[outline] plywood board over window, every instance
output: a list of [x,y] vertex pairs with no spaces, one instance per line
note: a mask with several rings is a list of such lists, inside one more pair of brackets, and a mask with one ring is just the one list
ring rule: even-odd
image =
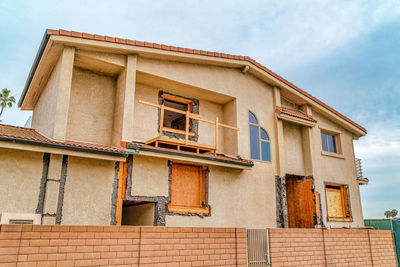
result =
[[206,202],[206,167],[197,166],[175,163],[171,163],[171,187],[170,191],[171,201],[168,206],[168,211],[170,212],[183,214],[187,213],[200,214],[206,214],[210,212]]
[[326,196],[328,216],[328,220],[333,221],[352,221],[350,210],[349,200],[348,193],[348,185],[344,185],[329,183],[325,183],[326,192]]

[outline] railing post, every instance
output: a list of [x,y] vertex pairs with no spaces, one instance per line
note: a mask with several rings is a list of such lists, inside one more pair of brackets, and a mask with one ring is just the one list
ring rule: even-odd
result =
[[160,121],[159,128],[160,132],[159,136],[161,137],[163,132],[163,128],[164,112],[164,104],[162,104],[160,108]]
[[214,155],[215,157],[218,147],[218,133],[219,121],[218,117],[216,117],[215,122],[215,148]]
[[189,130],[189,125],[190,121],[189,110],[187,110],[185,115],[186,119],[185,135],[185,142],[186,146],[188,144]]

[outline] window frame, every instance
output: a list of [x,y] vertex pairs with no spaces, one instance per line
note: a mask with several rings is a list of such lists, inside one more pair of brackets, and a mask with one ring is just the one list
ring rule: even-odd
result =
[[[199,101],[196,99],[189,98],[181,96],[166,92],[161,90],[158,95],[159,103],[160,105],[164,104],[165,99],[166,100],[171,102],[175,102],[187,105],[189,112],[195,114],[199,114]],[[184,139],[186,132],[183,130],[163,126],[164,130],[161,134],[172,138]],[[198,120],[189,119],[189,123],[192,127],[189,126],[189,140],[197,142],[198,138]],[[160,133],[161,129],[160,128],[161,112],[162,111],[158,110],[158,132]],[[164,121],[162,123],[164,126]]]
[[[249,158],[254,161],[257,161],[267,163],[272,163],[271,152],[271,140],[267,130],[260,126],[260,125],[259,121],[256,115],[252,111],[248,110],[248,114],[249,134],[249,151],[250,156]],[[257,159],[252,158],[252,153],[251,149],[252,145],[252,141],[250,131],[250,126],[257,127],[258,129],[258,140],[259,154],[259,158]],[[262,143],[270,144],[269,145],[269,160],[262,160],[263,156],[262,149]],[[257,122],[257,124],[250,122],[249,115],[250,113],[254,116]],[[264,130],[267,135],[268,139],[269,140],[262,139],[261,134],[261,130]]]
[[[210,216],[210,207],[208,203],[208,174],[209,170],[207,167],[196,165],[177,162],[172,162],[172,160],[169,164],[169,202],[167,206],[168,213],[171,215],[175,214],[186,215],[193,215]],[[180,204],[173,203],[173,198],[172,194],[173,188],[173,171],[174,165],[180,165],[199,168],[199,171],[201,171],[201,175],[200,180],[201,185],[199,187],[200,202],[205,204],[204,205],[200,204],[199,207],[179,205]]]
[[[347,184],[342,184],[331,182],[325,182],[324,184],[325,196],[326,207],[327,217],[327,221],[340,222],[351,222],[353,221],[351,209],[350,194],[349,185]],[[338,187],[339,187],[341,198],[343,213],[346,215],[343,217],[338,217],[330,216],[329,213],[329,209],[327,193],[328,189],[333,190],[335,189],[327,188],[327,186]],[[345,202],[347,199],[347,205]]]
[[[320,129],[320,135],[321,153],[322,155],[335,157],[344,159],[342,147],[341,132],[328,129],[319,127]],[[328,137],[329,135],[334,137],[336,152],[329,151],[329,142]],[[322,139],[322,134],[326,134],[326,138],[327,146],[328,150],[324,150]]]

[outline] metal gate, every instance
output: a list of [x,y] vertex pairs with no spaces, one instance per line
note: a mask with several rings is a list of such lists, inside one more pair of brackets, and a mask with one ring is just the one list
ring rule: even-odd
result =
[[269,239],[269,234],[268,229],[247,229],[247,237],[248,259],[248,267],[270,267]]

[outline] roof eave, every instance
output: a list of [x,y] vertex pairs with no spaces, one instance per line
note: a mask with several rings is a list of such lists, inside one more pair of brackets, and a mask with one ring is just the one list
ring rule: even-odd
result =
[[123,157],[127,157],[128,155],[127,153],[123,152],[122,153],[118,152],[99,150],[87,148],[71,146],[59,144],[44,143],[42,142],[26,140],[15,138],[4,137],[0,137],[0,141],[15,143],[22,144],[33,145],[45,147],[62,149],[80,152],[85,152],[89,153],[106,155],[111,156]]
[[34,61],[32,65],[25,84],[23,91],[20,98],[18,102],[18,107],[21,107],[31,83],[34,75],[41,59],[47,44],[50,37],[46,30],[38,50]]

